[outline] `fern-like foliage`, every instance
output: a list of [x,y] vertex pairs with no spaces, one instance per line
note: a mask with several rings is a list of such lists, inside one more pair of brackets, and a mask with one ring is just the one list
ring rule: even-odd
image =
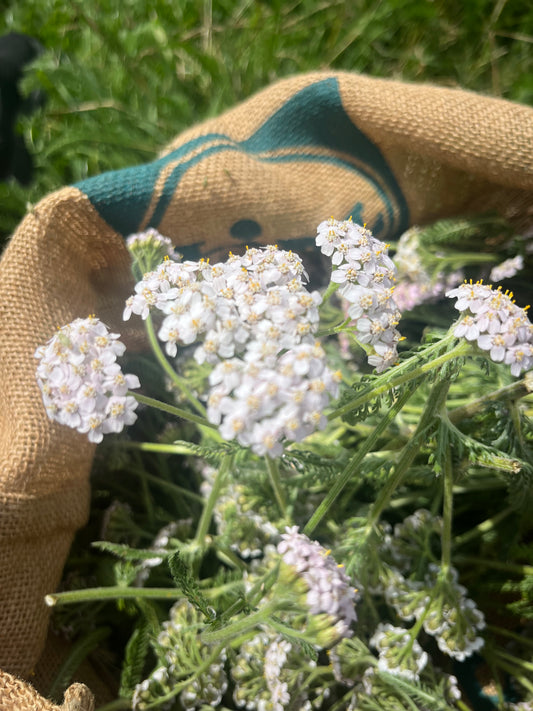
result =
[[135,686],[143,680],[145,672],[145,666],[150,648],[150,644],[152,636],[150,624],[144,616],[139,618],[125,649],[124,660],[120,682],[119,695],[124,698],[130,698],[133,693]]
[[179,552],[174,552],[168,559],[168,563],[171,574],[175,584],[179,588],[190,603],[198,610],[199,610],[207,621],[212,621],[215,615],[214,611],[203,594],[197,580],[192,574],[189,568],[183,561]]

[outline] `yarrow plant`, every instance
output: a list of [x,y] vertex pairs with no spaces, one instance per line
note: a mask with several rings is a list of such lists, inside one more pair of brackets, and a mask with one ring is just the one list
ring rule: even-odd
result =
[[[277,246],[251,247],[220,262],[183,260],[168,239],[153,229],[128,237],[136,286],[124,305],[123,320],[143,325],[164,381],[142,360],[141,376],[123,373],[124,344],[95,315],[66,325],[36,351],[38,382],[49,417],[103,444],[106,491],[114,476],[140,479],[142,486],[121,485],[131,503],[110,503],[99,547],[110,558],[115,584],[104,596],[118,599],[136,625],[125,648],[119,702],[133,709],[206,709],[380,711],[468,709],[466,665],[484,655],[501,707],[533,698],[532,662],[523,662],[531,651],[529,592],[533,574],[527,562],[533,482],[529,422],[533,327],[511,292],[471,280],[458,285],[456,262],[435,281],[421,260],[408,279],[424,287],[420,301],[454,305],[460,316],[445,332],[434,328],[420,344],[403,337],[400,303],[407,309],[404,282],[412,237],[399,242],[399,271],[384,244],[365,226],[331,217],[318,224],[316,246],[331,265],[329,283],[312,291],[302,257]],[[102,600],[102,588],[51,593],[46,600],[61,612],[69,602]],[[504,680],[510,675],[518,691],[511,701]],[[504,564],[515,545],[520,563]],[[516,615],[507,627],[499,623],[500,615]],[[126,436],[103,439],[133,425]],[[495,571],[489,592],[486,570]],[[151,396],[164,390],[163,400]]]
[[178,345],[185,346],[199,342],[193,355],[197,362],[212,365],[207,396],[207,419],[217,425],[224,440],[234,439],[261,455],[279,456],[283,450],[282,440],[300,441],[326,423],[324,412],[331,398],[337,396],[340,374],[328,369],[324,351],[314,338],[319,322],[318,307],[322,299],[318,292],[309,292],[304,285],[306,274],[300,257],[272,246],[265,249],[248,249],[242,257],[231,255],[226,262],[212,265],[207,261],[179,263],[166,259],[154,271],[146,273],[127,302],[124,314],[126,321],[134,313],[146,320],[152,311],[159,311],[163,316],[158,333],[168,356],[176,356]]
[[37,369],[37,381],[41,390],[47,413],[51,419],[87,434],[90,442],[102,442],[104,434],[121,432],[125,426],[133,424],[138,416],[134,413],[138,404],[134,397],[127,394],[129,390],[141,387],[137,375],[123,373],[116,358],[124,354],[125,347],[117,334],[110,333],[105,325],[93,315],[85,319],[80,318],[59,329],[46,345],[38,348],[35,355],[39,362]]
[[455,308],[465,314],[454,330],[454,335],[476,342],[479,348],[489,353],[491,359],[496,362],[504,362],[509,365],[512,375],[517,376],[524,370],[528,370],[533,363],[533,327],[526,314],[526,310],[517,306],[512,298],[512,292],[502,292],[501,287],[495,290],[479,281],[474,284],[469,282],[449,291],[446,295],[451,298],[457,298]]
[[393,297],[394,285],[396,278],[396,267],[388,255],[388,245],[375,238],[369,230],[348,220],[342,222],[331,218],[319,224],[316,242],[323,254],[330,257],[334,268],[331,277],[331,282],[340,286],[339,294],[348,302],[347,315],[352,319],[359,343],[368,345],[368,362],[376,368],[376,372],[382,372],[396,362],[398,357],[397,346],[402,337],[396,328],[401,316]]
[[291,569],[286,578],[295,576],[304,582],[306,589],[306,605],[311,616],[327,615],[329,635],[334,634],[337,641],[352,634],[351,627],[357,616],[355,610],[356,591],[344,570],[317,541],[312,541],[304,534],[299,533],[298,527],[294,526],[286,529],[276,550],[281,556],[284,565]]

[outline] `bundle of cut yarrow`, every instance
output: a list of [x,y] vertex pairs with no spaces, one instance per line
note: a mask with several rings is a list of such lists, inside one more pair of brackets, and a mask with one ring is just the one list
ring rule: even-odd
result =
[[[423,233],[406,235],[395,248],[399,272],[385,245],[364,226],[331,218],[318,225],[316,245],[331,262],[331,281],[324,294],[308,288],[305,265],[299,255],[274,246],[251,248],[220,263],[183,261],[166,238],[151,230],[128,238],[137,285],[125,304],[124,319],[144,320],[153,355],[150,361],[128,357],[121,339],[93,314],[64,326],[36,352],[38,380],[49,417],[102,443],[93,486],[116,476],[122,496],[104,512],[103,540],[96,545],[115,584],[106,590],[130,621],[130,631],[112,651],[122,667],[116,708],[206,709],[468,709],[473,704],[467,681],[480,668],[491,681],[491,691],[478,691],[494,708],[523,709],[533,698],[531,612],[532,567],[525,564],[533,475],[529,452],[530,368],[533,363],[533,328],[526,313],[503,288],[463,279],[454,264],[430,277],[424,266]],[[101,588],[90,589],[78,579],[77,587],[46,598],[56,607],[55,626],[82,636],[88,630],[86,615],[73,613],[103,598]],[[400,313],[441,298],[449,303],[450,328],[426,332],[418,345],[400,335]],[[498,279],[524,266],[519,255],[499,266]],[[408,281],[401,276],[406,263],[413,266]],[[125,374],[120,360],[137,372]]]

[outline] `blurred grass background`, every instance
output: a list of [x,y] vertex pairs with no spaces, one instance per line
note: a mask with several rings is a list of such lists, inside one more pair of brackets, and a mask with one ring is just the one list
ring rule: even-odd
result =
[[38,38],[46,50],[28,70],[22,86],[24,93],[40,88],[47,92],[48,104],[36,114],[19,119],[19,127],[36,162],[36,174],[30,189],[12,182],[0,184],[0,247],[30,206],[52,190],[101,172],[150,161],[167,142],[184,129],[231,106],[280,77],[309,70],[335,68],[378,76],[458,86],[533,105],[533,2],[526,0],[249,0],[4,0],[5,10],[0,20],[0,34],[15,30]]

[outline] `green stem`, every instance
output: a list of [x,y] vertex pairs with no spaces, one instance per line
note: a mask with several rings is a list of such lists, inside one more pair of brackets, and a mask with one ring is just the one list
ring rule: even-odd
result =
[[216,426],[209,422],[204,418],[172,405],[144,395],[130,391],[127,394],[132,396],[139,402],[155,408],[173,415],[175,416],[211,429],[216,429]]
[[376,444],[379,438],[386,430],[414,392],[413,388],[407,388],[397,400],[393,406],[381,420],[372,433],[365,439],[364,443],[356,454],[350,461],[329,490],[326,496],[315,511],[306,525],[304,529],[304,533],[309,536],[330,509],[336,499],[356,472],[365,456],[369,453]]
[[443,526],[441,540],[442,554],[441,552],[442,570],[443,574],[448,575],[451,568],[452,534],[453,508],[453,467],[449,442],[446,447],[443,471]]
[[273,459],[267,455],[264,456],[271,485],[283,518],[286,516],[286,501],[281,481],[278,460]]
[[204,506],[201,517],[199,521],[195,538],[195,542],[201,546],[204,542],[210,525],[215,506],[218,501],[228,473],[234,461],[234,454],[229,454],[224,457],[215,477],[209,496]]
[[393,474],[380,492],[370,511],[365,532],[369,535],[394,492],[398,488],[419,450],[435,415],[442,405],[446,397],[449,386],[449,380],[444,380],[436,383],[428,398],[426,408],[422,414],[418,425],[413,435],[404,448]]
[[278,619],[274,618],[269,618],[269,627],[270,627],[278,632],[283,635],[292,637],[295,639],[306,641],[309,643],[313,643],[317,640],[310,641],[309,636],[305,631],[300,631],[290,626],[285,624]]
[[84,602],[90,602],[106,600],[143,598],[175,600],[183,597],[183,591],[171,588],[140,588],[116,586],[109,586],[107,587],[101,587],[47,594],[44,599],[45,603],[48,607]]
[[454,542],[454,549],[482,535],[491,531],[504,519],[516,511],[516,507],[509,506],[491,518],[482,522],[463,534],[455,537]]
[[[153,475],[143,470],[134,467],[129,469],[129,473],[144,477],[146,481],[151,483],[177,497],[183,498],[187,498],[193,501],[199,502],[203,502],[203,497],[196,493],[166,480],[160,476]],[[146,451],[155,451],[160,452],[165,450],[151,449],[147,446]],[[140,445],[145,443],[133,443],[132,441],[131,445],[139,444]],[[138,449],[145,449],[141,445]]]
[[324,303],[339,289],[340,285],[340,284],[331,281],[326,289],[326,290],[322,296],[322,303]]
[[228,625],[222,628],[211,631],[205,631],[201,633],[201,638],[204,643],[208,644],[212,644],[216,643],[225,645],[233,639],[247,632],[260,624],[266,623],[278,607],[276,603],[269,603],[263,607]]
[[445,338],[429,347],[423,352],[413,356],[394,368],[375,379],[372,388],[341,407],[331,412],[328,416],[330,420],[345,415],[369,401],[374,399],[381,394],[440,367],[448,361],[465,355],[471,351],[471,345],[466,341],[462,341],[451,350],[434,359],[419,366],[413,368],[413,364],[423,358],[427,358],[431,354],[440,350],[456,338],[449,333]]
[[533,576],[533,566],[515,564],[511,563],[506,563],[498,561],[485,559],[473,556],[460,555],[455,556],[455,561],[458,563],[472,564],[487,567],[522,576]]
[[509,399],[516,400],[526,396],[529,392],[525,383],[525,379],[509,384],[472,401],[465,405],[451,410],[448,414],[449,420],[454,424],[466,418],[472,417],[480,411],[486,403],[491,401]]
[[188,387],[185,380],[178,375],[166,357],[159,344],[154,328],[152,319],[149,314],[145,322],[148,336],[152,349],[158,361],[167,375],[183,394],[195,410],[204,417],[206,416],[206,411],[204,407],[194,395]]
[[498,636],[506,636],[520,643],[521,645],[526,646],[533,648],[533,640],[528,638],[523,635],[501,627],[489,624],[486,628],[488,630],[495,633]]
[[423,626],[424,621],[426,617],[430,610],[429,604],[427,605],[422,613],[416,619],[416,621],[412,628],[409,629],[410,637],[409,651],[411,650],[415,640],[417,639],[419,633]]
[[172,443],[144,442],[140,442],[124,440],[120,440],[120,446],[126,449],[136,449],[142,451],[164,454],[170,454],[192,456],[198,456],[198,450],[191,445],[182,441],[176,441]]
[[348,325],[352,322],[352,318],[344,318],[335,325],[325,329],[317,331],[317,337],[321,339],[331,335],[337,334],[345,330]]
[[497,664],[506,671],[517,681],[531,692],[533,692],[533,684],[524,676],[517,672],[517,667],[529,671],[533,670],[533,665],[529,663],[520,660],[499,650],[493,650],[492,654]]

